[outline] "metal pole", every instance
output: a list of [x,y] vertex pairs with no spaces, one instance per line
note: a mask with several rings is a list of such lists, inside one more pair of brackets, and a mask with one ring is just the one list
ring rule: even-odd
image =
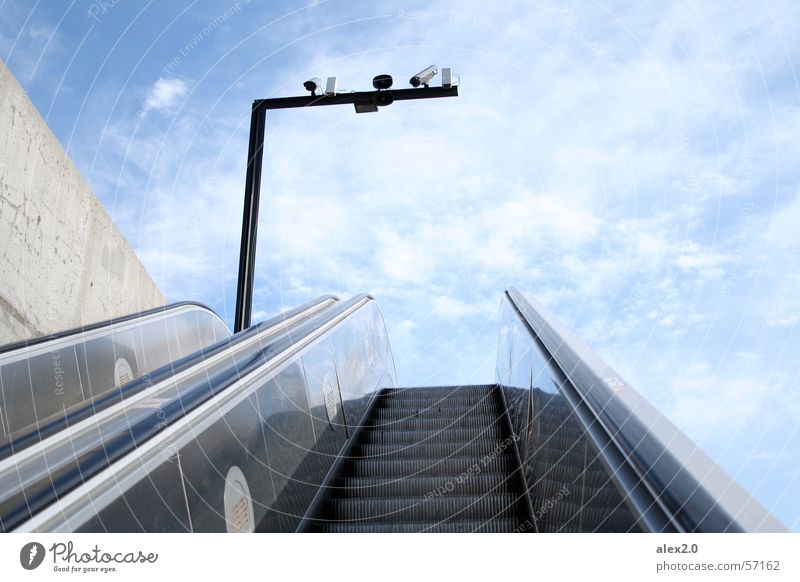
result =
[[244,204],[234,332],[242,331],[250,326],[251,319],[257,232],[263,151],[266,117],[266,110],[349,104],[354,104],[358,113],[358,105],[375,104],[378,95],[391,94],[394,101],[458,96],[458,86],[446,87],[344,93],[332,95],[316,95],[255,100],[252,107]]
[[242,331],[250,326],[251,320],[254,274],[259,206],[266,113],[261,101],[255,101],[252,107],[243,217],[238,280],[234,332]]

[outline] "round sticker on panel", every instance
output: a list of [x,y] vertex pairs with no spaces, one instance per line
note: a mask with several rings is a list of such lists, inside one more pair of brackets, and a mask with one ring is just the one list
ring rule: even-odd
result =
[[115,382],[117,387],[127,383],[133,380],[134,376],[132,368],[129,363],[125,358],[121,357],[116,360],[114,372]]
[[245,476],[239,468],[234,465],[228,471],[226,478],[224,494],[224,508],[227,532],[232,533],[246,533],[254,531],[254,513],[251,496]]
[[326,410],[330,425],[335,430],[336,428],[334,420],[338,412],[338,401],[333,383],[329,375],[325,375],[323,383],[323,391]]

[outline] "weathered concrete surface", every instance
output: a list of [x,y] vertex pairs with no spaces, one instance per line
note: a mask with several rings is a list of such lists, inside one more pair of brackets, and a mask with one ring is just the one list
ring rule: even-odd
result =
[[66,153],[4,63],[0,59],[0,345],[21,339],[47,334],[162,305],[165,299]]

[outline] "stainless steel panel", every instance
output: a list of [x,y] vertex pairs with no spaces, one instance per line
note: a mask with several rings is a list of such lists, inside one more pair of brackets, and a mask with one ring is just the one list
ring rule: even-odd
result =
[[321,484],[348,436],[348,430],[344,422],[344,413],[337,374],[333,343],[330,337],[326,337],[311,348],[302,358],[306,382],[308,389],[310,413],[314,431],[315,443],[312,453],[318,457],[317,465],[318,469],[313,481],[316,486]]
[[567,381],[540,342],[533,338],[508,301],[502,301],[496,377],[504,392],[513,429],[519,438],[517,442],[532,506],[539,532],[638,531],[636,520],[626,506],[611,477],[559,389],[560,385]]
[[132,333],[120,333],[112,337],[98,338],[76,346],[84,385],[85,396],[87,400],[100,395],[117,386],[116,375],[117,363],[121,358],[131,368],[128,382],[141,375],[137,357],[137,351],[134,345],[134,338]]
[[[332,338],[336,354],[336,365],[345,412],[346,421],[350,427],[357,426],[366,411],[370,400],[376,393],[380,382],[387,382],[387,385],[394,385],[395,373],[394,364],[382,315],[375,302],[370,302],[349,318],[347,324],[336,329],[332,334]],[[390,377],[388,381],[383,378],[385,374]]]
[[226,327],[213,312],[195,305],[182,305],[159,312],[83,332],[74,333],[28,347],[24,346],[0,353],[0,443],[9,438],[11,433],[35,431],[39,424],[63,416],[65,409],[105,393],[144,374],[205,347],[229,335]]
[[84,387],[81,381],[76,353],[74,347],[68,346],[41,353],[29,359],[19,359],[0,367],[0,378],[2,417],[5,423],[2,433],[7,437],[12,433],[22,430],[84,399]]
[[274,495],[268,463],[267,451],[261,430],[261,416],[255,396],[241,402],[179,451],[180,460],[193,530],[201,532],[223,532],[227,530],[225,521],[224,502],[225,481],[231,467],[237,466],[244,475],[251,495],[255,520],[254,527],[262,519],[274,502]]
[[[116,483],[116,466],[126,474],[127,482],[146,480],[148,468],[157,466],[161,450],[178,451],[191,524],[195,531],[225,531],[225,480],[234,466],[240,470],[253,499],[254,519],[257,531],[294,531],[346,439],[345,403],[335,395],[347,391],[351,402],[368,399],[383,387],[393,385],[394,367],[379,310],[366,298],[356,297],[341,308],[304,324],[302,337],[294,328],[278,333],[264,332],[264,340],[243,344],[212,366],[214,382],[221,381],[213,398],[200,404],[112,466],[105,468],[89,483],[81,486],[18,528],[47,530],[69,524],[71,516],[84,515],[93,509],[82,502],[84,490],[98,496],[109,491],[109,484]],[[69,451],[90,451],[91,444],[118,437],[121,423],[141,420],[136,430],[147,428],[143,424],[158,421],[157,410],[203,393],[212,369],[203,363],[201,378],[193,373],[152,386],[140,400],[130,399],[103,413],[104,421],[71,428],[70,445],[50,439],[51,448],[40,445],[17,470],[0,472],[0,485],[9,481],[1,490],[25,490],[41,481],[42,471],[50,467],[69,469]],[[132,516],[149,514],[147,495],[126,494]],[[121,511],[115,501],[107,507],[104,522]],[[101,521],[93,520],[84,529],[101,528]],[[301,340],[309,342],[302,350],[297,345]],[[131,520],[119,519],[131,530]],[[372,334],[370,341],[363,341],[366,333]],[[241,375],[246,368],[247,380]]]
[[118,497],[88,521],[75,530],[81,532],[190,532],[190,526],[177,455],[170,455],[163,463]]
[[292,363],[258,389],[257,398],[268,459],[268,470],[274,486],[275,499],[259,524],[259,529],[263,531],[282,532],[294,531],[316,492],[316,484],[320,470],[317,455],[311,454],[315,445],[315,439],[303,371],[299,361]]
[[785,527],[687,437],[543,306],[534,299],[523,295],[514,289],[508,289],[507,296],[520,321],[524,321],[537,345],[563,374],[561,390],[591,442],[598,447],[603,465],[611,468],[615,482],[646,529],[653,531],[785,531]]

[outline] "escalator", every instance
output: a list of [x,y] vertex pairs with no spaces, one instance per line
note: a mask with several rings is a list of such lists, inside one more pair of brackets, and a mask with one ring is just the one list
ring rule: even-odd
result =
[[393,357],[380,308],[368,294],[342,301],[326,295],[232,335],[215,314],[203,306],[182,304],[0,349],[0,531],[157,532],[669,532],[784,531],[785,527],[535,300],[509,288],[501,302],[495,382],[487,385],[398,388]]
[[532,517],[521,474],[519,459],[514,453],[513,439],[498,389],[493,386],[455,386],[447,387],[384,390],[378,397],[369,417],[357,436],[353,452],[336,472],[318,516],[308,520],[309,531],[332,532],[515,532],[532,527]]

